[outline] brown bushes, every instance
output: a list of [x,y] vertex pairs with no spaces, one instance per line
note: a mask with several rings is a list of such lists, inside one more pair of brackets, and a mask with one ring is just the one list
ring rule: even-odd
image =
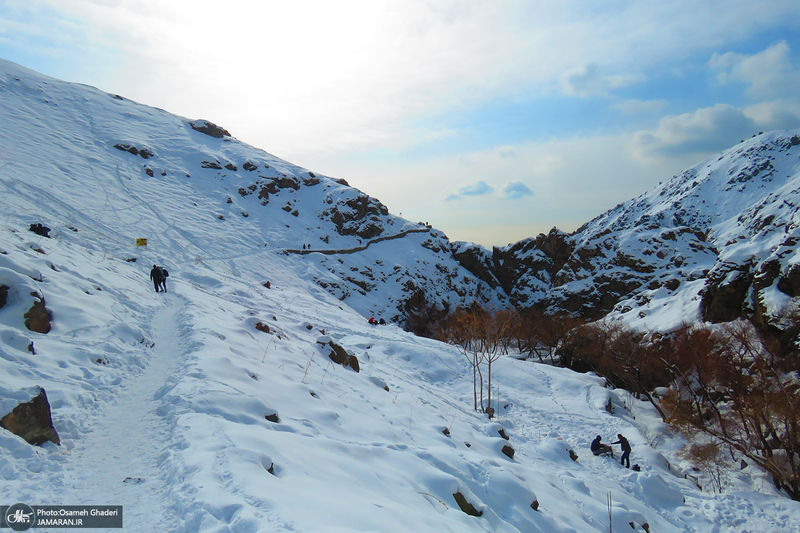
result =
[[[614,385],[630,390],[649,400],[665,420],[692,439],[699,436],[698,442],[721,444],[740,453],[772,475],[775,485],[796,500],[800,500],[800,361],[796,349],[786,352],[779,343],[762,338],[752,324],[742,321],[713,328],[686,326],[666,336],[631,331],[612,323],[596,323],[575,328],[561,349],[573,369],[593,370],[609,379]],[[650,392],[658,386],[667,386],[669,391],[665,398],[658,400]]]

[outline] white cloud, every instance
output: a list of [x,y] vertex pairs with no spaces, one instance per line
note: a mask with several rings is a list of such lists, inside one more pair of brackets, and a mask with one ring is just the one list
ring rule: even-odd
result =
[[534,195],[533,191],[521,181],[508,181],[501,188],[503,196],[508,199],[517,199]]
[[800,127],[800,99],[794,101],[778,100],[758,103],[743,110],[747,116],[754,120],[761,130],[788,129],[796,128]]
[[717,79],[722,83],[741,82],[748,85],[747,93],[756,98],[782,98],[786,97],[797,98],[798,87],[800,86],[800,71],[791,64],[790,49],[787,42],[783,41],[775,44],[763,51],[752,55],[747,55],[730,52],[722,54],[714,54],[709,62],[709,67],[718,72]]
[[662,118],[654,130],[636,132],[633,142],[635,150],[643,157],[659,157],[686,154],[703,154],[724,149],[734,144],[744,137],[748,137],[757,132],[758,125],[740,109],[726,104],[717,104],[713,106],[700,109],[695,112]]
[[494,192],[494,188],[485,181],[480,179],[479,181],[458,187],[456,191],[447,195],[444,201],[451,201],[465,197],[490,195]]

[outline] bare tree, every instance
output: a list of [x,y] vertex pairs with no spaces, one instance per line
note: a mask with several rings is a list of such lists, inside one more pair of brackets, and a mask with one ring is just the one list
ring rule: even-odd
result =
[[[478,410],[479,404],[483,410],[483,378],[480,366],[483,361],[483,345],[481,328],[473,310],[459,309],[438,324],[436,338],[455,346],[471,365],[473,376],[473,391],[474,409]],[[480,405],[478,401],[478,395],[480,391]]]

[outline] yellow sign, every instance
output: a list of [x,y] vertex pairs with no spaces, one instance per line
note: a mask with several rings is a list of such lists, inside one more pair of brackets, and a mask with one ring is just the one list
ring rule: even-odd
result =
[[136,241],[136,245],[139,246],[147,246],[147,239],[145,238],[137,238]]

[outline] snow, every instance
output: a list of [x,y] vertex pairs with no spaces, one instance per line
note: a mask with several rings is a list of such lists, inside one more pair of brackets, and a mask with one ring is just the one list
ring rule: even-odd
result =
[[[273,172],[306,177],[308,172],[232,139],[214,139],[186,128],[186,120],[84,87],[68,85],[0,61],[0,207],[0,283],[10,287],[7,305],[0,310],[0,406],[5,413],[39,387],[46,389],[62,444],[33,447],[6,431],[0,431],[0,503],[123,505],[125,531],[214,532],[575,532],[608,531],[608,498],[615,532],[647,521],[652,532],[800,530],[800,505],[777,493],[761,470],[732,471],[723,494],[700,490],[684,474],[692,470],[678,455],[684,441],[669,431],[649,406],[605,385],[600,377],[506,357],[493,364],[495,420],[472,410],[471,366],[455,348],[405,332],[395,325],[373,326],[366,322],[367,311],[387,309],[381,302],[398,298],[401,282],[390,281],[396,265],[423,276],[444,255],[425,255],[413,242],[439,246],[435,230],[369,245],[362,265],[338,263],[338,255],[282,253],[328,234],[341,251],[365,244],[355,237],[335,235],[306,205],[344,186],[322,177],[319,185],[279,193],[278,208],[264,211],[254,198],[237,196],[237,182],[245,178],[199,167],[202,160],[267,162]],[[639,473],[624,468],[611,458],[591,456],[588,444],[599,433],[608,442],[620,432],[630,439]],[[341,283],[348,269],[370,265],[376,288],[341,301],[313,280]],[[43,296],[53,316],[53,329],[45,335],[26,330],[22,316],[35,299],[31,293]],[[335,342],[359,358],[360,372],[331,363],[319,342]],[[147,276],[153,263],[169,268],[168,293],[155,293]],[[158,154],[147,160],[112,147],[125,140]],[[484,514],[478,518],[464,514],[454,500],[457,491]],[[52,228],[50,239],[27,231],[37,221]],[[301,213],[297,218],[279,208],[288,197]],[[393,232],[409,228],[406,221],[396,219]],[[135,247],[136,237],[148,237],[148,247]],[[682,305],[692,308],[691,286]],[[516,450],[512,459],[501,451],[507,445]]]

